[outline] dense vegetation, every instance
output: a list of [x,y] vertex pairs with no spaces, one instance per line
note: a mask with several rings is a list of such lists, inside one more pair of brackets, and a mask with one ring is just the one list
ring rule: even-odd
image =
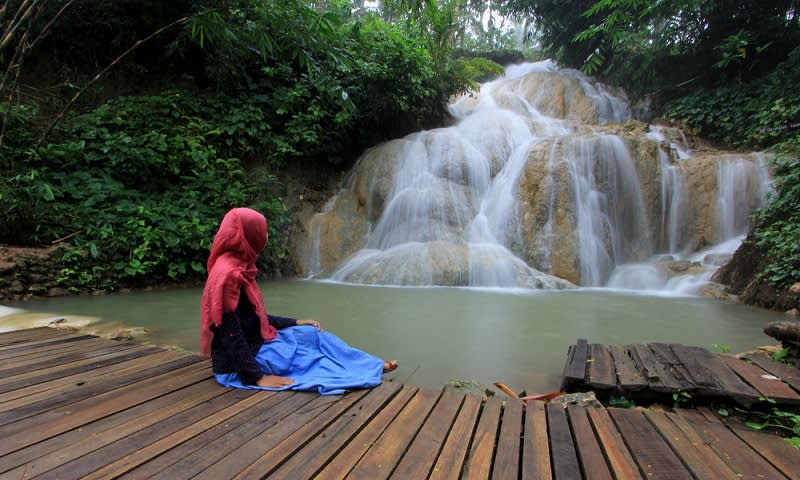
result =
[[277,173],[288,166],[347,168],[361,150],[384,139],[443,122],[447,97],[499,71],[497,65],[474,55],[474,51],[503,51],[493,58],[507,58],[508,48],[527,48],[527,56],[549,56],[626,88],[638,102],[714,141],[738,148],[768,148],[776,152],[777,200],[760,214],[756,238],[774,262],[765,274],[780,288],[799,277],[797,159],[800,152],[800,95],[794,87],[800,77],[800,7],[798,0],[574,0],[382,0],[378,10],[368,10],[363,0],[174,0],[115,0],[110,2],[5,0],[0,9],[0,243],[41,245],[69,238],[63,277],[66,284],[93,288],[198,278],[217,221],[230,206],[249,204],[270,217],[272,259],[285,255],[288,218]]
[[611,83],[624,86],[638,101],[651,105],[652,111],[678,122],[704,137],[732,147],[768,149],[775,153],[776,196],[774,202],[758,215],[754,237],[770,262],[764,277],[778,288],[785,288],[800,280],[800,191],[797,185],[800,178],[800,93],[795,87],[800,78],[800,5],[797,0],[684,0],[669,2],[654,0],[580,0],[572,2],[553,0],[508,0],[502,4],[505,12],[525,18],[534,18],[538,38],[544,51],[564,64],[599,76]]
[[[49,2],[42,6],[26,0],[5,2],[1,58],[6,71],[0,89],[3,120],[0,141],[0,243],[43,245],[69,237],[62,278],[71,288],[110,289],[126,284],[148,284],[203,276],[204,260],[219,219],[229,207],[247,204],[265,213],[270,220],[270,260],[284,257],[288,217],[274,173],[294,162],[348,165],[359,151],[381,140],[443,121],[448,96],[469,87],[475,79],[500,70],[496,64],[480,60],[453,60],[447,39],[452,31],[447,10],[418,11],[403,24],[389,24],[374,14],[355,17],[345,1],[318,10],[302,3],[281,1],[173,2],[134,0],[107,2]],[[36,78],[53,65],[78,72],[72,76],[45,75],[46,83]],[[88,63],[108,67],[109,80],[90,77]],[[105,95],[102,88],[125,88],[127,95]]]

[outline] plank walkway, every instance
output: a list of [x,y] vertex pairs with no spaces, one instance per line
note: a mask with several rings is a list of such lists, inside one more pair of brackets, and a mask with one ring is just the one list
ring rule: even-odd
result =
[[800,371],[787,365],[776,362],[763,355],[747,355],[742,358],[712,353],[705,348],[675,344],[656,343],[625,345],[613,345],[591,344],[582,339],[569,348],[562,378],[562,391],[590,391],[620,394],[630,398],[657,400],[666,398],[677,392],[685,392],[693,396],[729,399],[748,407],[768,399],[783,405],[800,405]]
[[708,410],[666,411],[568,406],[495,397],[484,402],[477,396],[391,383],[337,397],[325,397],[309,393],[228,390],[213,382],[208,362],[185,353],[124,341],[114,341],[46,327],[0,334],[0,479],[43,478],[181,478],[374,479],[566,479],[799,478],[800,452],[777,436],[726,425]]

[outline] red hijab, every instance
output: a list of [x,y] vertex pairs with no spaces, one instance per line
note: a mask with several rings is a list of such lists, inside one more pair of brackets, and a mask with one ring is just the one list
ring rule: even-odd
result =
[[200,344],[202,356],[210,357],[213,334],[211,327],[221,325],[223,313],[234,312],[238,306],[240,293],[244,289],[247,297],[261,321],[261,336],[266,342],[275,338],[275,329],[269,324],[262,296],[256,280],[257,269],[255,263],[267,240],[267,223],[265,217],[257,211],[246,208],[234,208],[224,216],[213,242],[207,265],[208,277],[203,292],[201,305]]

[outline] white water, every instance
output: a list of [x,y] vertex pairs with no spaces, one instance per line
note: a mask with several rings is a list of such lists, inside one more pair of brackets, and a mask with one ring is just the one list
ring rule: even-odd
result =
[[[511,288],[570,288],[571,283],[552,275],[554,250],[574,241],[577,286],[696,295],[719,266],[719,258],[734,253],[750,225],[750,213],[764,204],[771,185],[763,157],[757,162],[745,157],[720,159],[717,165],[716,232],[705,232],[701,239],[692,238],[690,226],[697,205],[691,205],[687,172],[681,165],[695,158],[683,133],[652,127],[645,138],[658,144],[659,209],[650,218],[637,167],[626,142],[615,133],[587,130],[586,126],[618,124],[631,118],[627,100],[574,70],[559,70],[552,61],[508,67],[505,77],[483,85],[479,92],[456,99],[449,108],[457,123],[452,126],[408,135],[396,156],[395,175],[387,192],[377,193],[384,178],[372,177],[366,207],[369,224],[362,248],[325,275],[334,282],[400,285],[452,285]],[[548,193],[540,207],[546,213],[533,234],[525,229],[522,218],[531,213],[520,205],[519,185],[538,149],[550,152],[539,188]],[[575,228],[566,238],[557,221],[565,196],[571,197]],[[319,223],[312,227],[310,276],[321,273]],[[561,88],[542,83],[532,92],[529,79],[541,74],[561,76]],[[690,262],[684,273],[667,272],[666,262]],[[571,91],[561,103],[551,101],[560,88]],[[557,184],[555,180],[564,167],[569,181]],[[320,215],[330,213],[335,197]],[[354,189],[355,178],[344,190]]]

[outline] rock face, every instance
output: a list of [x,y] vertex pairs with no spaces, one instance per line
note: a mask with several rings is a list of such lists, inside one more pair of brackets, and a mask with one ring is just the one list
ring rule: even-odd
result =
[[764,270],[769,261],[763,249],[758,245],[750,234],[740,245],[729,262],[716,271],[713,277],[714,281],[728,285],[729,291],[739,297],[744,303],[778,311],[789,311],[800,308],[800,287],[797,291],[792,288],[781,291],[759,277],[758,273]]
[[[544,288],[567,288],[573,284],[604,286],[618,266],[649,261],[661,252],[685,259],[688,254],[744,234],[749,226],[749,213],[764,201],[767,185],[763,155],[691,150],[681,131],[667,127],[652,128],[631,119],[626,100],[572,70],[560,70],[545,62],[483,86],[479,94],[455,100],[450,109],[459,122],[453,127],[422,132],[382,144],[365,153],[354,168],[346,185],[324,210],[303,225],[309,236],[299,250],[303,274],[323,274],[345,282],[410,285],[459,285]],[[717,268],[724,252],[714,251],[708,258]]]
[[69,292],[62,288],[58,281],[61,267],[60,262],[63,252],[62,248],[58,246],[43,248],[31,248],[13,247],[0,245],[0,301],[11,301],[24,299],[33,296],[56,296],[65,295]]

